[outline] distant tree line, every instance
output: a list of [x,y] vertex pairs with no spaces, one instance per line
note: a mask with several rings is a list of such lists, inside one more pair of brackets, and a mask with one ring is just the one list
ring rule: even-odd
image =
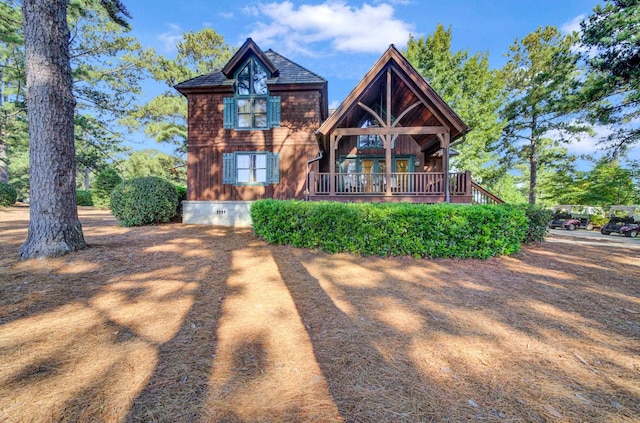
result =
[[[472,129],[463,143],[454,148],[461,154],[451,160],[460,169],[471,170],[474,178],[507,201],[550,204],[567,203],[603,205],[640,203],[640,163],[627,159],[628,153],[640,142],[640,39],[640,2],[633,0],[609,0],[598,6],[581,24],[581,32],[563,35],[556,27],[543,27],[513,42],[506,56],[508,60],[503,69],[489,69],[488,53],[452,52],[451,47],[452,30],[439,25],[433,34],[419,39],[410,38],[405,54],[411,62]],[[593,159],[593,153],[578,157],[569,153],[568,144],[581,138],[597,136],[596,130],[601,134],[596,147],[606,154],[599,160]],[[577,166],[578,159],[593,161],[593,170],[581,172]]]

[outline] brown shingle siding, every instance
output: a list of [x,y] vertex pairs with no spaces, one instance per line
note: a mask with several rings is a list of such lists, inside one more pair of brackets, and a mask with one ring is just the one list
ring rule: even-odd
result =
[[[189,201],[234,200],[254,200],[262,198],[295,198],[302,199],[304,195],[306,172],[306,161],[317,156],[317,145],[313,131],[320,126],[321,104],[321,93],[317,91],[300,91],[279,92],[281,99],[281,127],[264,130],[245,130],[223,129],[223,99],[226,95],[218,93],[189,94],[188,180],[189,192],[188,197]],[[236,151],[271,151],[280,154],[280,184],[254,187],[236,186],[222,183],[222,153]]]

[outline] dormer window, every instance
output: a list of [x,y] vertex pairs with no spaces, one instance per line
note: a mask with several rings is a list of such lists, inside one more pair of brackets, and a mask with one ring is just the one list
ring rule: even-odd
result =
[[267,81],[269,77],[269,72],[261,62],[254,57],[250,57],[235,75],[235,97],[224,99],[224,127],[239,129],[266,129],[279,126],[280,122],[280,97],[269,96]]
[[239,96],[264,95],[268,95],[268,91],[266,83],[268,76],[266,69],[258,62],[251,58],[244,67],[237,73],[237,85],[236,94]]
[[244,67],[237,74],[236,94],[237,98],[237,128],[267,128],[267,107],[268,91],[266,83],[267,79],[267,71],[255,59],[250,59]]

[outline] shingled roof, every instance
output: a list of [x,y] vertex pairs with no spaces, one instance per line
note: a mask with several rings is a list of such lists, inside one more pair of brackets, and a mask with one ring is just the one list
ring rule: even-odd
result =
[[[270,62],[268,67],[273,67],[275,71],[267,82],[268,86],[286,85],[293,84],[297,85],[304,84],[326,84],[327,80],[270,49],[263,53],[260,51]],[[206,89],[213,89],[224,87],[229,88],[233,86],[235,80],[227,77],[222,69],[193,78],[175,85],[174,88],[183,94],[192,91],[198,91]],[[237,55],[245,50],[247,45],[252,49],[258,49],[254,42],[249,38],[245,44],[231,60],[230,63],[236,60]]]
[[326,83],[326,79],[311,71],[286,58],[273,50],[270,49],[264,54],[268,57],[278,70],[278,77],[276,77],[274,83],[279,84],[307,84]]

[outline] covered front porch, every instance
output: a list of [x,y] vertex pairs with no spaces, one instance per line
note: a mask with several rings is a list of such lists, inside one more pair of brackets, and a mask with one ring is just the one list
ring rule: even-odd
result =
[[444,172],[405,172],[375,173],[359,172],[342,173],[318,172],[311,171],[309,175],[309,200],[314,201],[326,200],[348,202],[396,202],[431,203],[449,202],[471,204],[473,200],[473,185],[470,172],[449,173],[448,177]]
[[470,172],[449,172],[449,159],[452,153],[451,147],[461,141],[469,128],[394,47],[390,47],[337,109],[316,132],[321,153],[308,173],[307,188],[309,200],[325,200],[357,202],[395,202],[434,203],[447,202],[471,204],[474,199]]

